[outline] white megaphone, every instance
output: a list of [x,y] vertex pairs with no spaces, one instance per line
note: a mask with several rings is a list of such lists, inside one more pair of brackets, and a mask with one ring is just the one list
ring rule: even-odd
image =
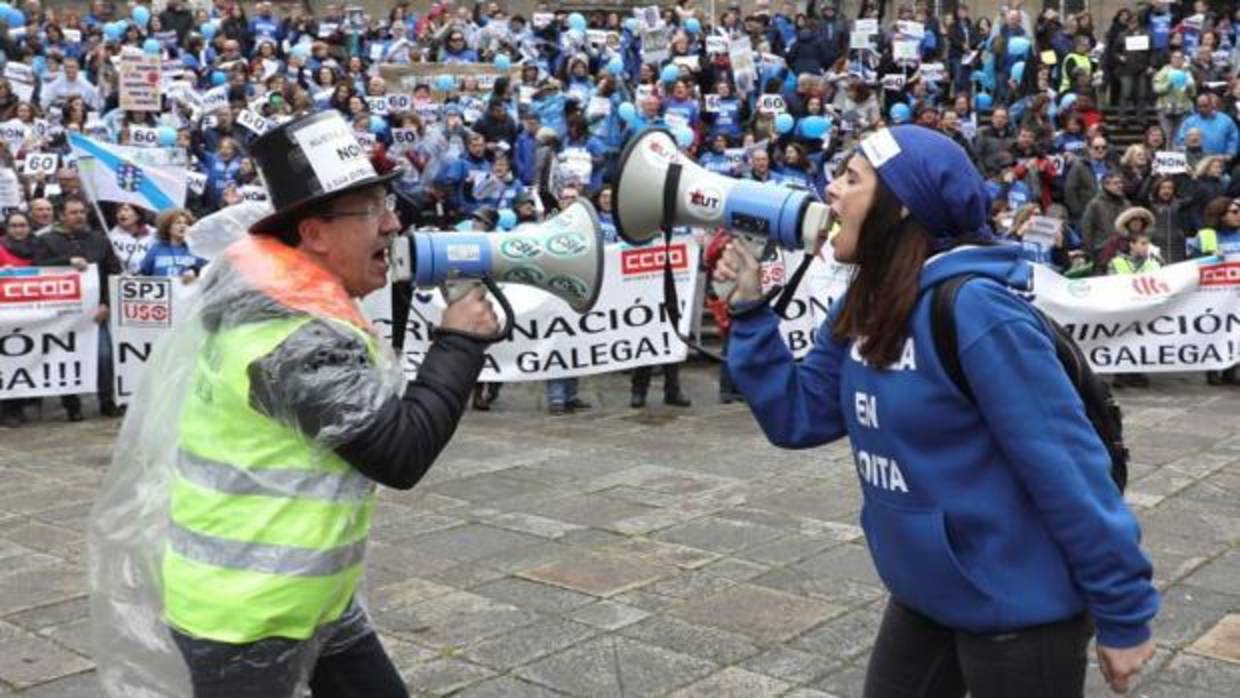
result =
[[540,224],[522,226],[507,232],[419,232],[395,237],[391,253],[391,276],[394,281],[410,281],[418,288],[443,287],[447,298],[455,294],[446,287],[458,281],[477,280],[486,285],[500,303],[507,317],[505,329],[497,336],[506,337],[511,333],[513,317],[511,307],[495,282],[521,284],[539,288],[562,299],[576,312],[585,313],[592,309],[598,297],[603,280],[604,246],[603,233],[596,211],[588,201],[579,199],[558,215]]
[[632,244],[641,245],[655,238],[664,230],[675,226],[720,227],[744,236],[766,238],[784,249],[813,252],[830,227],[830,210],[808,191],[779,184],[732,178],[709,172],[692,161],[680,151],[672,133],[653,127],[634,137],[621,154],[614,183],[615,223],[619,237]]

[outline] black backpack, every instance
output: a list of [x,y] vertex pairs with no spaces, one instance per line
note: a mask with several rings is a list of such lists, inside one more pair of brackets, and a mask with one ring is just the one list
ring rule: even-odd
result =
[[[1089,420],[1109,453],[1111,461],[1111,476],[1121,493],[1126,489],[1129,453],[1124,443],[1121,410],[1108,385],[1093,372],[1083,353],[1072,338],[1061,326],[1035,306],[1029,305],[1032,310],[1050,330],[1058,358],[1084,404]],[[975,397],[961,366],[954,311],[954,306],[959,289],[977,276],[968,273],[950,278],[934,287],[931,311],[931,327],[937,353],[947,373],[957,387],[971,402],[975,402]]]

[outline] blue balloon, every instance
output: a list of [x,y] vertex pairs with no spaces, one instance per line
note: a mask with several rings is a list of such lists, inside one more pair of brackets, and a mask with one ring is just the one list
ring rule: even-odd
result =
[[151,17],[149,8],[139,5],[134,7],[131,13],[131,16],[136,23],[141,27],[146,27]]
[[662,69],[661,74],[661,81],[664,83],[672,83],[680,78],[680,68],[674,64],[669,64]]
[[216,25],[212,22],[204,22],[200,27],[200,33],[209,41],[214,38],[217,30]]
[[496,55],[493,62],[495,68],[501,71],[508,71],[511,67],[511,58],[506,54],[501,53]]
[[624,63],[622,58],[618,55],[611,58],[607,65],[607,69],[612,75],[621,76],[624,74]]
[[1184,89],[1187,84],[1188,77],[1184,70],[1176,69],[1171,69],[1169,72],[1169,77],[1171,85],[1178,90]]
[[502,230],[509,230],[516,226],[518,222],[517,216],[513,210],[506,208],[500,210],[498,214],[498,227]]
[[176,144],[177,134],[176,130],[171,127],[166,125],[163,125],[157,128],[158,142],[161,147],[171,147]]
[[1018,56],[1018,57],[1027,55],[1031,47],[1031,43],[1028,38],[1020,36],[1009,38],[1008,47],[1008,51],[1009,55]]
[[795,120],[789,113],[781,113],[775,118],[774,125],[775,131],[779,134],[786,134],[792,130],[795,124]]
[[452,91],[456,89],[456,82],[454,77],[450,75],[441,75],[436,78],[435,85],[438,90],[446,92]]
[[4,16],[10,27],[21,27],[26,25],[26,19],[24,13],[16,9],[10,9]]
[[698,34],[701,30],[701,25],[699,20],[694,17],[690,17],[685,21],[684,26],[685,31],[690,34]]
[[1077,95],[1074,93],[1067,93],[1061,100],[1059,106],[1059,111],[1065,111],[1073,107],[1077,99]]
[[123,34],[123,29],[115,23],[109,23],[104,26],[103,34],[106,40],[110,42],[118,42]]
[[630,124],[637,119],[637,112],[635,106],[630,102],[622,102],[617,109],[617,114],[622,121]]
[[974,99],[974,105],[976,110],[986,110],[990,109],[993,103],[991,95],[985,92],[979,92]]
[[212,85],[217,86],[224,85],[227,81],[227,75],[223,72],[218,70],[213,72],[211,77]]
[[305,60],[309,58],[311,54],[311,48],[310,44],[302,42],[304,43],[299,43],[293,46],[290,51],[291,55],[299,58]]
[[143,44],[143,50],[146,55],[160,55],[162,48],[160,42],[156,39],[152,38],[147,38]]
[[638,28],[638,23],[636,19],[632,17],[630,17],[624,20],[623,26],[625,30],[631,33],[636,33]]
[[830,121],[824,116],[808,116],[802,119],[799,124],[799,129],[800,134],[809,139],[817,139],[822,137],[830,128]]
[[696,137],[694,131],[688,127],[680,126],[672,131],[678,145],[683,149],[690,147],[693,143]]
[[5,2],[0,2],[0,13],[5,13],[13,8],[9,3]]
[[387,129],[388,125],[387,121],[383,117],[376,115],[371,115],[369,122],[369,131],[373,134],[378,135]]
[[1023,60],[1013,65],[1010,71],[1010,75],[1011,79],[1019,83],[1023,78],[1023,74],[1026,64]]
[[912,115],[910,107],[906,103],[898,102],[891,106],[889,112],[889,116],[892,122],[899,124],[908,122]]
[[585,31],[587,27],[587,23],[585,18],[582,14],[574,12],[568,17],[568,25],[570,29],[581,31]]

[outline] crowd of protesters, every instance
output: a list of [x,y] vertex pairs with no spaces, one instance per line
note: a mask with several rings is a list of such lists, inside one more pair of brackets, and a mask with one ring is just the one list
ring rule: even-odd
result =
[[[609,240],[615,241],[610,176],[625,142],[646,126],[668,127],[691,156],[712,172],[822,191],[837,166],[867,130],[908,121],[947,134],[968,152],[990,188],[994,229],[1033,258],[1070,276],[1140,273],[1195,256],[1240,252],[1240,135],[1238,131],[1240,13],[1219,12],[1219,3],[1142,3],[1117,11],[1109,26],[1096,28],[1090,14],[1067,15],[1015,5],[983,17],[960,2],[949,16],[935,16],[925,1],[894,7],[865,0],[856,16],[845,16],[833,0],[723,7],[715,19],[695,0],[679,0],[671,7],[575,13],[544,2],[526,17],[495,3],[429,5],[423,12],[400,2],[384,17],[369,17],[359,8],[328,4],[314,16],[298,4],[166,1],[159,11],[146,4],[92,3],[85,14],[33,0],[16,6],[0,3],[0,46],[6,65],[0,84],[0,126],[18,126],[0,144],[0,177],[15,180],[0,243],[0,265],[97,264],[102,277],[122,273],[177,276],[189,284],[206,264],[186,247],[184,232],[195,217],[241,201],[262,187],[246,149],[257,135],[252,115],[275,124],[305,110],[339,109],[382,169],[403,168],[398,186],[416,203],[419,229],[502,230],[542,220],[582,196],[595,203]],[[193,178],[184,208],[161,212],[91,200],[75,167],[66,132],[129,145],[136,128],[158,129],[161,144],[183,148]],[[165,87],[159,112],[121,110],[116,59],[123,50],[161,56]],[[547,383],[548,409],[556,415],[587,407],[572,379]],[[21,172],[30,153],[58,153],[60,166],[53,175]],[[674,367],[665,371],[665,402],[687,407]],[[632,406],[644,406],[651,372],[635,372]],[[27,418],[20,402],[6,401],[3,417],[8,426]],[[498,385],[477,391],[474,406],[485,410],[498,395]],[[112,400],[100,370],[102,413],[119,414]],[[1208,374],[1210,384],[1238,383],[1234,369]],[[216,109],[204,108],[202,97],[214,90],[228,96]],[[77,398],[65,398],[68,419],[82,418]],[[725,402],[739,398],[723,375],[720,386]],[[1143,385],[1142,376],[1120,376],[1117,385]],[[726,310],[715,302],[719,326],[726,330]],[[106,304],[95,316],[106,327]]]

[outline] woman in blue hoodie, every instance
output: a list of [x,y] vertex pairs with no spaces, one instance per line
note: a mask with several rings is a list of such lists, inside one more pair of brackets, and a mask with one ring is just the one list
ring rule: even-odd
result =
[[[868,668],[865,696],[1062,697],[1082,696],[1089,638],[1096,627],[1100,670],[1113,689],[1122,691],[1154,652],[1149,625],[1159,606],[1150,563],[1140,549],[1138,525],[1110,477],[1110,457],[1057,357],[1048,330],[1016,291],[1029,291],[1033,270],[1013,246],[990,245],[985,186],[961,148],[940,134],[917,126],[902,126],[869,135],[828,188],[828,201],[841,226],[831,243],[837,260],[857,265],[853,280],[818,332],[812,352],[798,365],[780,337],[778,317],[763,303],[758,263],[741,245],[730,245],[715,274],[719,280],[736,280],[727,367],[769,440],[783,448],[810,448],[849,436],[865,501],[861,520],[875,565],[891,595]],[[966,397],[948,376],[931,335],[932,288],[961,273],[979,277],[961,287],[955,309],[961,365],[974,395]]]

